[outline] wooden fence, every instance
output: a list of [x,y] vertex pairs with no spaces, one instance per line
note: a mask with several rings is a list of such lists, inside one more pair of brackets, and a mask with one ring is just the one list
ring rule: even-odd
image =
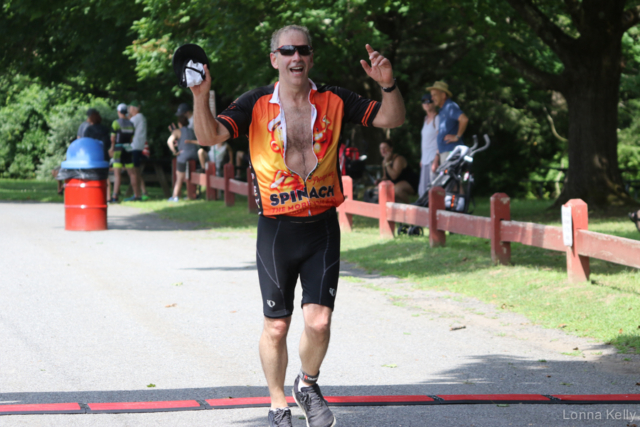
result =
[[511,259],[511,243],[514,242],[566,253],[568,278],[572,282],[588,280],[590,272],[589,259],[594,258],[640,269],[640,241],[588,231],[588,211],[586,203],[578,199],[570,200],[565,206],[571,206],[572,230],[572,246],[565,246],[562,228],[526,222],[512,221],[510,215],[510,198],[504,193],[494,194],[490,200],[490,218],[445,211],[445,191],[440,187],[432,188],[429,193],[429,209],[411,205],[395,203],[393,183],[386,181],[378,185],[379,201],[377,205],[353,200],[353,189],[351,177],[343,177],[344,194],[348,198],[338,209],[340,223],[342,231],[351,232],[353,214],[379,219],[380,236],[392,239],[396,222],[429,228],[429,240],[431,248],[446,245],[445,231],[491,240],[491,258],[496,263],[509,264]]
[[[235,167],[231,164],[225,164],[222,178],[217,176],[214,162],[207,162],[205,173],[191,172],[196,170],[196,161],[192,160],[188,162],[188,171],[186,179],[187,194],[187,198],[191,200],[195,200],[197,187],[199,185],[206,188],[206,200],[218,200],[218,190],[224,191],[224,199],[226,207],[235,205],[235,193],[248,197],[248,210],[253,213],[257,212],[257,205],[253,190],[252,179],[250,168],[247,168],[247,182],[240,181],[234,179]],[[175,186],[176,166],[176,159],[174,158],[172,164],[172,181]]]
[[[353,183],[351,177],[343,176],[343,192],[347,200],[337,209],[342,232],[352,231],[352,216],[356,215],[379,219],[380,236],[393,239],[396,222],[429,228],[429,243],[431,247],[445,246],[446,242],[446,231],[491,240],[491,257],[494,263],[509,264],[511,259],[511,242],[518,243],[566,253],[567,271],[570,282],[587,281],[590,273],[589,259],[594,258],[640,269],[640,241],[588,231],[588,211],[586,203],[578,199],[570,200],[565,206],[571,206],[572,230],[572,246],[565,246],[562,227],[515,221],[510,220],[510,198],[505,193],[496,193],[490,199],[490,218],[452,212],[445,210],[445,191],[440,187],[432,188],[429,193],[429,208],[396,203],[393,184],[386,180],[378,185],[379,203],[375,204],[353,200]],[[257,206],[253,190],[251,170],[247,169],[247,182],[234,180],[234,165],[225,164],[223,177],[216,177],[214,164],[209,161],[205,173],[189,172],[187,179],[187,197],[195,200],[197,184],[206,187],[206,200],[216,200],[218,190],[224,190],[225,206],[234,206],[236,193],[248,197],[248,208],[250,212],[257,212]],[[189,170],[195,170],[195,161],[189,163]],[[172,169],[175,178],[175,158]]]

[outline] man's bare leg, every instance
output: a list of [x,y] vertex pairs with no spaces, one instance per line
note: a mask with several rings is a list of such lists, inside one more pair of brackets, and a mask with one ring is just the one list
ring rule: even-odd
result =
[[284,385],[288,358],[286,338],[292,318],[290,317],[274,319],[265,317],[263,331],[260,339],[259,348],[260,356],[263,369],[268,385],[271,398],[271,408],[281,408],[288,407],[285,396]]
[[140,193],[140,189],[137,175],[136,170],[135,168],[126,168],[128,174],[130,179],[130,183],[133,189],[134,196],[136,199],[140,199],[141,195]]
[[198,151],[198,157],[200,165],[202,169],[206,169],[206,164],[208,157],[208,153],[203,149],[201,147]]
[[186,173],[184,172],[176,171],[176,180],[175,185],[173,191],[173,195],[171,196],[178,198],[180,197],[181,189],[183,183],[185,179]]
[[140,190],[141,195],[146,195],[147,191],[145,183],[143,177],[143,173],[145,165],[143,162],[140,166],[136,168],[136,172],[138,179]]
[[[330,338],[330,330],[332,310],[328,307],[315,304],[305,304],[303,307],[303,313],[305,324],[304,330],[301,337],[299,349],[302,367],[302,371],[313,376],[318,374],[322,363],[327,352]],[[301,381],[304,387],[312,385]]]
[[114,168],[114,176],[113,195],[113,199],[117,199],[119,191],[120,191],[121,177],[121,168]]

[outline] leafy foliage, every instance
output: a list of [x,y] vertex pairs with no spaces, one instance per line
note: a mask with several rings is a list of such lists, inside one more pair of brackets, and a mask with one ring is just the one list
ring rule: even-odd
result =
[[114,108],[105,100],[88,97],[81,98],[69,88],[63,85],[52,87],[46,87],[22,76],[17,76],[11,80],[3,82],[0,92],[4,95],[4,105],[0,107],[0,177],[29,178],[37,177],[41,179],[50,178],[51,171],[63,160],[68,146],[76,137],[78,127],[86,118],[86,111],[90,106],[99,110],[104,120],[108,123],[115,118]]
[[[533,66],[547,73],[562,73],[565,67],[557,56],[514,11],[507,0],[410,1],[406,0],[292,0],[281,2],[261,2],[254,0],[196,0],[189,2],[154,0],[125,1],[79,0],[34,3],[26,0],[4,1],[0,20],[0,40],[7,48],[0,56],[4,71],[0,91],[0,130],[9,137],[0,141],[0,173],[4,176],[32,176],[35,170],[41,178],[61,158],[64,148],[83,119],[83,110],[102,96],[105,106],[137,98],[147,119],[153,156],[163,156],[167,129],[178,102],[190,102],[190,91],[177,88],[171,66],[172,51],[186,42],[201,44],[209,56],[219,112],[246,90],[273,82],[278,77],[268,62],[270,36],[275,29],[294,22],[309,27],[315,51],[314,82],[341,85],[373,99],[380,99],[380,90],[367,78],[358,61],[366,58],[365,43],[371,44],[391,60],[407,106],[407,123],[390,133],[400,153],[404,154],[415,168],[419,158],[421,125],[424,116],[419,100],[426,87],[436,80],[445,80],[454,92],[454,99],[471,119],[467,135],[487,133],[492,137],[493,148],[479,155],[476,164],[478,191],[486,194],[501,190],[515,197],[530,191],[526,181],[531,177],[548,180],[550,174],[541,166],[558,165],[567,154],[567,144],[553,136],[547,118],[552,117],[558,133],[566,138],[568,126],[567,108],[560,95],[536,87],[509,64],[507,56],[514,52]],[[621,87],[620,160],[623,168],[640,164],[634,129],[638,128],[635,99],[640,98],[640,86],[637,78],[640,61],[640,42],[637,28],[630,29],[623,38],[624,70]],[[386,136],[382,130],[347,127],[342,135],[367,153],[373,163],[378,161],[377,144]],[[581,35],[563,2],[545,0],[534,2],[564,32],[574,38]],[[19,112],[11,105],[30,84],[38,102],[19,101]]]

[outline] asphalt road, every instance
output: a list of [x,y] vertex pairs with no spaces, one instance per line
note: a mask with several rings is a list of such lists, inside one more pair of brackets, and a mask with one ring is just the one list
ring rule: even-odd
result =
[[[261,304],[255,264],[255,236],[250,233],[190,229],[188,225],[169,222],[129,207],[110,206],[108,232],[70,232],[64,230],[64,210],[61,204],[0,203],[0,403],[113,402],[267,396],[256,345],[262,326]],[[526,319],[471,300],[441,293],[414,291],[409,283],[365,273],[343,263],[341,274],[360,278],[341,281],[333,321],[332,342],[319,379],[325,395],[539,393],[554,394],[640,393],[638,356],[618,355],[603,344],[530,325]],[[335,407],[339,426],[625,426],[640,422],[640,405],[452,405],[438,406]],[[154,413],[0,416],[0,426],[266,426],[267,408]],[[290,360],[286,383],[291,384],[298,370],[297,345],[303,321],[299,307],[294,314],[289,340]],[[294,408],[294,427],[306,426],[298,408]],[[585,353],[585,358],[562,355],[577,347]]]

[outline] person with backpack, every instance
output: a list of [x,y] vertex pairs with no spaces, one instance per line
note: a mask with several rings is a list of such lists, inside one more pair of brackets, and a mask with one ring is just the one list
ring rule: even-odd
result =
[[167,142],[169,148],[175,157],[177,155],[176,170],[176,179],[172,195],[168,200],[170,202],[178,202],[179,200],[181,189],[186,177],[187,163],[191,160],[198,160],[198,142],[194,130],[189,127],[189,119],[185,116],[178,117],[178,128],[173,130]]
[[121,171],[123,167],[127,170],[134,193],[134,201],[141,201],[140,189],[137,182],[137,177],[131,152],[132,148],[131,144],[135,129],[133,124],[127,117],[128,109],[126,104],[122,103],[117,106],[118,118],[112,123],[111,144],[109,154],[114,160],[113,166],[114,170],[114,179],[113,194],[110,200],[111,203],[117,203],[118,199],[121,182]]

